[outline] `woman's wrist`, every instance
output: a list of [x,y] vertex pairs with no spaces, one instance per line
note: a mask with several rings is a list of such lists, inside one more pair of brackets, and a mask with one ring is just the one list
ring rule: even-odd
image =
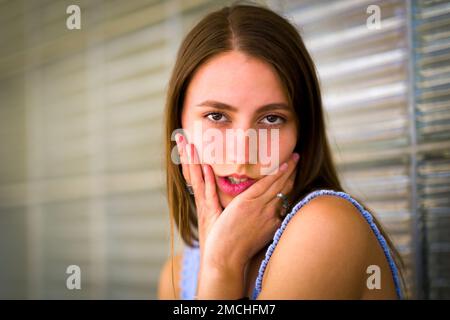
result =
[[198,284],[197,295],[197,299],[241,299],[244,295],[244,267],[238,265],[218,264],[205,258],[200,265]]
[[235,250],[232,252],[223,252],[220,250],[214,249],[216,250],[204,250],[201,254],[201,263],[206,265],[209,269],[210,268],[223,271],[236,272],[240,270],[243,272],[244,271],[249,260],[245,257],[240,254]]

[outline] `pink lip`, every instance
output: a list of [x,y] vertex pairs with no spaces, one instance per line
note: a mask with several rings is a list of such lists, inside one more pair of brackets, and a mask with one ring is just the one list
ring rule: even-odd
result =
[[[220,177],[219,175],[218,180],[218,185],[220,189],[224,192],[233,196],[235,196],[241,193],[251,186],[252,184],[256,182],[256,180],[248,178],[249,179],[245,181],[237,184],[233,184],[229,181],[227,177]],[[242,178],[246,177],[245,175],[241,175],[233,174],[233,177],[242,179]]]

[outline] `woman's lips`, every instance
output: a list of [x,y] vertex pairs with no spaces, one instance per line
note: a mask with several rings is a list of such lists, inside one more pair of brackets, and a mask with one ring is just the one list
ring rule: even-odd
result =
[[[230,195],[235,196],[239,194],[248,188],[254,183],[257,181],[255,179],[247,178],[247,180],[237,183],[233,183],[229,180],[228,176],[223,177],[219,176],[218,179],[218,185],[220,190]],[[238,179],[243,179],[242,175],[238,177],[239,176],[232,175],[233,178]]]

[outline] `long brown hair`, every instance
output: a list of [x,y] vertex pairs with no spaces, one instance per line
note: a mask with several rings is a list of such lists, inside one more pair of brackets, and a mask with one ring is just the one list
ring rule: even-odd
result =
[[[344,191],[338,178],[326,134],[320,88],[314,64],[296,28],[287,20],[268,8],[253,4],[235,3],[216,11],[210,13],[194,26],[184,39],[179,50],[168,88],[165,112],[165,155],[167,192],[171,226],[171,248],[173,257],[173,223],[177,225],[180,236],[187,246],[195,246],[194,241],[198,241],[197,221],[194,201],[185,188],[185,183],[180,166],[172,162],[172,151],[176,146],[173,135],[175,130],[181,128],[181,114],[186,90],[193,75],[200,65],[220,53],[236,50],[260,59],[272,65],[278,73],[288,97],[289,102],[295,110],[298,119],[298,135],[295,149],[301,156],[298,165],[303,170],[298,170],[294,187],[290,196],[290,203],[296,203],[313,191],[320,189],[331,189],[337,191]],[[399,270],[404,265],[401,257],[385,231],[374,216],[374,221],[389,245]],[[400,271],[403,287],[405,282]],[[173,262],[172,264],[172,280],[173,276]],[[355,198],[368,210],[359,200]]]

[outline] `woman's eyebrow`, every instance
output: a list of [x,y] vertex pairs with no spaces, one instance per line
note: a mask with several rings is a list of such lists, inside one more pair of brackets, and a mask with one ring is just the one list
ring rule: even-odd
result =
[[[227,104],[218,101],[210,100],[206,100],[197,105],[197,106],[202,107],[213,107],[218,109],[227,110],[233,112],[237,112],[238,110],[237,108]],[[272,103],[259,107],[256,112],[258,113],[262,113],[268,111],[279,109],[282,109],[288,111],[292,111],[292,109],[285,103],[279,102],[281,103]]]

